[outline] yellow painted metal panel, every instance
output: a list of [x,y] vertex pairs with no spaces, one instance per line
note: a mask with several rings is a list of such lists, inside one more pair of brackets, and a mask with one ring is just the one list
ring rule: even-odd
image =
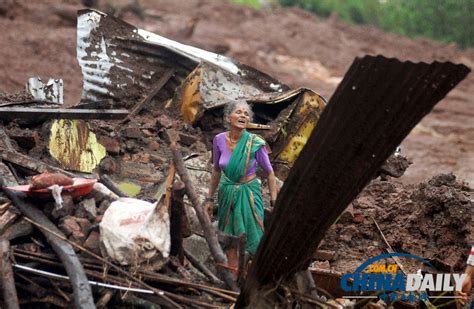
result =
[[92,172],[100,162],[106,155],[106,149],[97,140],[95,134],[90,131],[87,123],[80,120],[71,120],[61,119],[53,122],[50,132],[49,151],[52,157],[56,159],[61,164],[63,168],[73,170],[84,172]]
[[306,90],[302,95],[301,99],[296,103],[297,105],[289,120],[287,128],[291,128],[291,132],[280,132],[280,134],[287,134],[285,140],[285,144],[281,152],[277,155],[277,159],[281,161],[286,161],[291,166],[296,160],[316,125],[325,106],[324,100],[317,94],[311,91]]
[[192,124],[197,120],[198,114],[203,112],[203,110],[200,90],[201,78],[201,70],[198,66],[192,73],[191,72],[181,86],[180,92],[181,100],[180,104],[181,112],[183,116],[185,122]]

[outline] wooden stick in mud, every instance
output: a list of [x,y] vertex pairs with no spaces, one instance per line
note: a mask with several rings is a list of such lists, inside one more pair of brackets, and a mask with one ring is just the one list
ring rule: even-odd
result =
[[186,257],[194,267],[204,274],[212,283],[220,283],[221,281],[213,272],[200,261],[189,252],[188,250],[184,249],[184,254]]
[[7,309],[19,309],[19,305],[12,268],[10,260],[10,245],[8,240],[0,240],[0,274],[2,279],[2,283],[1,285],[2,289],[2,293],[4,302]]
[[233,275],[229,269],[222,267],[228,264],[227,258],[218,242],[217,233],[211,223],[211,222],[199,200],[188,172],[184,164],[183,158],[177,147],[176,139],[167,131],[165,131],[168,141],[169,139],[171,149],[177,172],[185,185],[186,191],[187,194],[195,211],[199,221],[203,229],[204,235],[212,255],[217,265],[221,268],[224,278],[224,280],[230,289],[237,291],[238,287]]

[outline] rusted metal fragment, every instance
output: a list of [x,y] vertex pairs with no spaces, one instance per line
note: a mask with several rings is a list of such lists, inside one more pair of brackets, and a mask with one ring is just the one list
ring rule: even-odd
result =
[[300,88],[276,95],[268,96],[268,94],[255,98],[249,99],[249,102],[253,103],[253,110],[256,116],[261,118],[265,117],[277,117],[272,123],[272,130],[267,132],[263,131],[258,132],[269,142],[272,147],[272,152],[271,157],[275,164],[275,170],[280,178],[285,179],[289,170],[293,165],[310,136],[318,121],[326,105],[326,99],[310,89]]
[[49,144],[49,151],[52,157],[56,159],[60,163],[63,168],[84,172],[92,172],[95,168],[106,155],[105,147],[98,142],[94,133],[90,131],[87,123],[79,120],[58,120],[53,122],[51,128],[51,132]]
[[176,42],[147,31],[135,27],[117,18],[98,11],[88,9],[79,11],[78,15],[77,38],[77,58],[82,70],[84,81],[83,92],[81,101],[96,101],[102,99],[112,98],[116,100],[116,105],[129,108],[149,93],[153,85],[167,70],[172,69],[176,72],[157,95],[158,99],[163,101],[173,96],[176,88],[198,64],[204,61],[210,63],[231,74],[245,77],[258,87],[267,91],[275,91],[288,90],[287,86],[255,69],[239,63],[227,57]]
[[269,92],[275,92],[272,88],[267,86],[263,87],[261,83],[257,83],[250,77],[246,75],[238,75],[214,64],[204,61],[189,74],[177,93],[173,98],[172,105],[179,109],[185,121],[191,124],[196,124],[201,118],[206,111],[224,107],[229,101],[242,100]]
[[51,78],[44,84],[40,77],[32,77],[27,80],[26,88],[27,92],[32,95],[34,99],[41,101],[45,101],[57,104],[63,104],[63,79],[53,79]]
[[248,277],[240,295],[237,307],[252,306],[264,297],[263,291],[290,277],[296,272],[307,268],[314,252],[328,229],[348,205],[371,179],[381,165],[422,118],[452,89],[471,71],[465,65],[456,65],[449,62],[443,63],[435,62],[431,64],[407,62],[381,57],[366,56],[355,60],[331,99],[287,179],[278,197],[273,218],[262,239]]

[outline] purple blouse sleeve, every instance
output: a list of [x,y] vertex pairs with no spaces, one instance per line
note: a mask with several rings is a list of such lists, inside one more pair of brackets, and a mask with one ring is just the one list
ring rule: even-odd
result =
[[256,152],[255,157],[255,158],[260,167],[268,173],[272,172],[273,170],[272,166],[271,165],[267,150],[266,150],[265,146],[263,146]]
[[213,140],[213,150],[212,154],[213,160],[213,164],[214,168],[219,169],[219,162],[221,154],[220,147],[219,149],[218,142],[218,135],[216,135]]

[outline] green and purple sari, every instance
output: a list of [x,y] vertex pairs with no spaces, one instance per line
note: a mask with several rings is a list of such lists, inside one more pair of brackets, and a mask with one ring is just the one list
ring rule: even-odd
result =
[[264,211],[260,180],[256,178],[244,183],[238,181],[246,174],[250,161],[255,159],[255,154],[259,148],[265,145],[265,141],[260,137],[245,130],[242,135],[232,154],[226,167],[223,171],[220,181],[218,193],[218,200],[219,206],[218,211],[219,225],[218,223],[219,230],[232,235],[239,236],[244,233],[246,234],[246,250],[250,253],[254,254],[258,246],[260,240],[263,234],[263,227]]

